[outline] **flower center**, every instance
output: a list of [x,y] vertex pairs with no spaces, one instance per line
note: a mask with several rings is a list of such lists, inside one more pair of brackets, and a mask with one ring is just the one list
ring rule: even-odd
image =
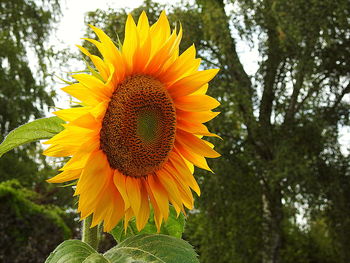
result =
[[101,149],[104,151],[111,167],[118,170],[127,176],[142,177],[147,175],[160,169],[167,160],[174,143],[176,127],[176,118],[174,105],[169,95],[161,82],[151,76],[141,75],[135,75],[127,78],[120,84],[116,88],[112,96],[102,123],[102,128],[100,134]]

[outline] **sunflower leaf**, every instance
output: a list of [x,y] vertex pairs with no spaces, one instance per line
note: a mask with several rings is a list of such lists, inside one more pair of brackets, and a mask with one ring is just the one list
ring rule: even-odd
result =
[[43,139],[48,139],[52,137],[56,134],[63,130],[62,124],[65,122],[57,117],[50,117],[48,118],[44,118],[35,120],[26,124],[22,125],[10,132],[0,145],[0,157],[5,153],[21,145],[36,141]]
[[85,243],[81,241],[77,240],[67,240],[62,243],[58,246],[56,248],[49,256],[44,263],[89,263],[87,262],[103,263],[110,262],[100,254],[97,253],[92,247]]
[[[115,241],[120,242],[130,237],[141,234],[153,234],[157,233],[157,228],[153,216],[153,208],[152,210],[148,222],[145,226],[140,232],[137,230],[135,218],[132,218],[129,222],[126,234],[124,228],[124,222],[120,221],[116,227],[109,233],[113,235]],[[177,214],[174,207],[170,206],[170,211],[168,220],[162,224],[161,228],[159,233],[161,234],[168,235],[176,237],[181,238],[183,231],[184,233],[185,217],[181,212],[177,218]]]
[[187,242],[181,239],[165,235],[151,234],[153,235],[145,234],[130,237],[104,254],[104,257],[108,259],[112,263],[159,263],[199,263],[196,253],[191,245]]

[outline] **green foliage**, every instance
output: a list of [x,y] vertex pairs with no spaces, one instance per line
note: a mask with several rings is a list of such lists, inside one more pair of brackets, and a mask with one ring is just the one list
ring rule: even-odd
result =
[[78,240],[66,240],[58,246],[57,247],[50,255],[46,260],[45,262],[48,263],[72,263],[85,262],[84,260],[88,258],[90,256],[97,254],[97,252],[91,247],[87,244]]
[[103,255],[99,254],[87,244],[77,240],[68,240],[59,245],[50,255],[45,262],[48,263],[60,263],[67,262],[78,263],[82,262],[86,263],[89,262],[102,263],[106,262],[117,263],[181,263],[198,263],[197,255],[191,246],[183,240],[168,236],[162,235],[149,235],[143,234],[131,237],[122,242],[108,251]]
[[[2,136],[19,125],[28,121],[33,117],[37,118],[42,117],[43,113],[44,105],[53,105],[52,97],[53,93],[49,95],[45,89],[45,79],[47,75],[46,65],[49,57],[47,56],[49,49],[45,44],[51,29],[50,24],[56,20],[59,7],[57,1],[52,1],[50,5],[44,5],[45,1],[23,0],[10,0],[1,2],[1,12],[0,27],[1,29],[0,40],[0,133]],[[30,68],[27,56],[29,49],[35,55],[34,60],[37,59],[38,68]]]
[[[157,229],[155,223],[153,215],[153,210],[152,208],[148,222],[144,228],[140,232],[137,230],[135,217],[131,219],[128,224],[126,233],[124,227],[124,222],[120,221],[116,227],[110,232],[118,243],[128,238],[136,235],[145,234],[152,234],[157,233]],[[185,221],[185,217],[181,212],[178,217],[175,210],[171,205],[170,207],[170,211],[168,220],[162,224],[161,228],[159,233],[161,234],[173,236],[181,239],[182,234],[184,231]]]
[[63,130],[62,124],[66,122],[57,117],[50,117],[48,118],[44,118],[33,121],[23,125],[11,131],[0,145],[0,157],[5,153],[21,145],[40,140],[45,139],[49,139],[59,132]]
[[65,212],[57,206],[36,204],[34,201],[38,200],[40,196],[36,193],[21,186],[18,181],[14,180],[0,183],[0,215],[2,219],[0,223],[0,233],[2,233],[0,244],[0,262],[43,262],[52,249],[59,243],[66,239],[71,237],[72,233],[65,221]]
[[[190,244],[181,239],[164,235],[150,235],[142,234],[127,239],[115,247],[111,249],[104,254],[111,262],[130,262],[126,260],[126,256],[133,260],[132,262],[137,262],[174,263],[180,263],[184,262],[189,263],[198,263],[197,255]],[[125,257],[124,261],[120,261],[122,256]]]

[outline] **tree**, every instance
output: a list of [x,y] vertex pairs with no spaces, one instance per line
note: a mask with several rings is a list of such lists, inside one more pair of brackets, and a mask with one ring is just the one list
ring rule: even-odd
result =
[[[244,152],[253,167],[255,176],[260,180],[262,193],[261,200],[262,208],[264,245],[261,250],[263,262],[285,262],[280,253],[287,247],[283,225],[288,219],[283,201],[292,206],[298,196],[302,194],[303,200],[311,198],[310,202],[321,197],[315,194],[315,186],[319,186],[318,190],[323,190],[325,185],[321,185],[320,177],[326,175],[321,170],[323,164],[330,169],[336,168],[327,164],[334,158],[323,154],[331,150],[335,155],[342,156],[337,142],[338,128],[347,118],[349,105],[343,98],[350,91],[349,74],[349,22],[347,18],[350,11],[349,1],[312,1],[307,4],[303,1],[237,1],[233,3],[235,8],[232,15],[242,17],[236,20],[226,14],[223,1],[203,0],[198,2],[202,10],[204,30],[209,46],[214,47],[212,61],[218,60],[223,69],[221,74],[227,78],[226,92],[232,94],[233,102],[227,111],[236,113],[246,132],[244,140]],[[236,43],[229,29],[231,23],[238,28],[242,39],[253,39],[257,34],[260,57],[260,68],[254,76],[248,76],[236,51]],[[344,179],[345,173],[337,174]],[[330,201],[323,199],[323,203]]]
[[[45,159],[41,154],[41,147],[34,143],[5,154],[0,160],[0,185],[1,213],[2,221],[0,228],[2,239],[0,254],[0,262],[34,262],[43,261],[53,248],[66,237],[71,236],[72,231],[66,227],[74,221],[71,215],[62,212],[73,205],[70,198],[72,189],[66,188],[54,188],[44,181],[55,174],[51,166],[46,163]],[[33,119],[43,117],[48,106],[53,106],[54,92],[49,90],[48,79],[49,73],[47,67],[52,56],[51,49],[47,47],[47,40],[52,28],[52,24],[58,19],[60,12],[58,1],[15,0],[0,2],[0,141],[14,128]],[[44,235],[40,230],[51,229],[56,236]]]

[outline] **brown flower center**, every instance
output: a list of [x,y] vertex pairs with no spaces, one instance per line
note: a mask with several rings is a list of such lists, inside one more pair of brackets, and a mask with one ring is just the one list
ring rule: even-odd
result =
[[174,105],[169,95],[161,82],[151,76],[141,75],[135,75],[127,78],[120,84],[115,89],[103,120],[100,136],[101,148],[105,153],[111,167],[118,170],[127,176],[140,177],[145,176],[160,169],[167,160],[174,143],[176,126],[176,118]]

